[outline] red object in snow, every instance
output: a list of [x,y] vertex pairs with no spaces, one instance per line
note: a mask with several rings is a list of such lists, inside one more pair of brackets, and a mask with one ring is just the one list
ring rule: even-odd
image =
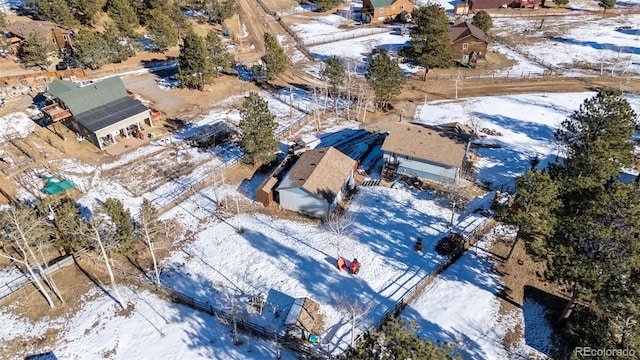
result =
[[360,268],[360,264],[357,259],[354,259],[351,263],[350,268],[349,266],[349,271],[353,274],[357,274]]
[[343,258],[339,258],[337,262],[337,266],[339,270],[347,270],[348,266],[347,265],[347,260]]

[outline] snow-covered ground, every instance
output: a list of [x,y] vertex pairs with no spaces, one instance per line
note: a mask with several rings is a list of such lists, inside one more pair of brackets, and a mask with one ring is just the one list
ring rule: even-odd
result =
[[[493,270],[493,264],[487,252],[496,233],[510,232],[508,228],[497,226],[471,249],[464,254],[460,259],[441,274],[420,296],[404,310],[402,316],[408,320],[416,320],[421,329],[421,335],[428,339],[452,343],[458,341],[460,345],[459,352],[463,359],[495,359],[532,358],[548,355],[550,349],[551,329],[545,318],[545,309],[530,299],[526,299],[523,308],[514,313],[501,314],[501,304],[495,295],[503,289],[498,276]],[[524,337],[507,349],[503,346],[503,340],[508,333],[514,330],[517,324],[525,331]]]
[[0,144],[8,140],[19,138],[24,138],[35,131],[36,124],[34,122],[28,115],[22,112],[15,112],[6,115],[1,118],[2,125],[0,128]]
[[[544,166],[558,155],[558,145],[553,138],[553,134],[563,120],[573,113],[585,99],[592,97],[596,93],[544,93],[540,94],[508,95],[504,96],[471,98],[460,100],[448,100],[429,102],[417,108],[414,121],[429,124],[442,124],[456,121],[477,128],[483,137],[475,143],[487,145],[496,145],[500,147],[481,147],[477,149],[481,159],[475,166],[478,170],[478,180],[497,189],[502,185],[512,186],[514,178],[530,167],[530,160],[537,156],[542,160],[540,166]],[[640,112],[640,96],[628,94],[627,99],[636,112]],[[495,130],[502,135],[489,135],[481,129]]]

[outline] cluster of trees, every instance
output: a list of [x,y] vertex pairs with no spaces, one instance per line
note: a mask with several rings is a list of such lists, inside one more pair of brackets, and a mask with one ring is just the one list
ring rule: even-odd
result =
[[[139,47],[137,40],[144,32],[152,46],[159,52],[164,52],[178,44],[179,40],[188,34],[190,26],[183,10],[187,9],[203,13],[209,22],[218,23],[235,14],[235,0],[183,0],[177,1],[149,0],[31,0],[24,4],[35,9],[34,19],[54,22],[63,27],[73,30],[75,34],[72,45],[63,55],[67,62],[92,69],[96,69],[106,64],[124,61],[135,54]],[[26,64],[46,67],[50,65],[49,57],[41,54],[50,54],[53,50],[50,44],[31,37],[25,42],[26,50],[19,53]],[[102,32],[94,30],[102,13],[107,13],[109,17]]]
[[518,239],[524,241],[528,252],[547,264],[546,279],[563,285],[570,292],[570,299],[558,320],[558,325],[565,325],[563,329],[570,346],[583,346],[640,349],[640,332],[638,326],[640,311],[638,304],[640,297],[640,185],[637,181],[627,184],[619,181],[620,168],[633,166],[634,144],[629,140],[638,125],[637,116],[618,90],[602,90],[594,97],[586,100],[561,126],[554,135],[564,149],[564,158],[551,163],[544,169],[537,168],[539,159],[532,160],[532,168],[516,180],[516,194],[506,219],[518,227]]
[[119,294],[112,268],[112,257],[117,256],[128,256],[134,251],[140,242],[146,244],[151,255],[156,282],[161,282],[153,248],[153,244],[163,235],[167,228],[165,223],[159,220],[157,211],[148,200],[144,200],[135,221],[120,200],[110,198],[100,204],[93,210],[90,219],[83,215],[81,206],[68,198],[56,197],[48,197],[36,202],[34,206],[23,204],[15,205],[0,211],[0,256],[21,264],[29,274],[34,284],[45,298],[50,307],[54,307],[55,303],[50,293],[54,294],[60,302],[64,302],[63,295],[59,290],[51,276],[46,273],[47,265],[51,259],[61,254],[72,254],[81,249],[86,248],[90,249],[89,256],[93,254],[102,259],[109,274],[114,296],[123,309],[126,305]]
[[419,336],[420,328],[415,321],[406,322],[403,318],[392,318],[384,324],[379,332],[373,333],[369,332],[365,334],[363,340],[359,343],[357,347],[353,347],[343,354],[342,359],[364,360],[377,359],[400,359],[441,360],[460,359],[461,357],[456,354],[456,345],[447,343],[440,344],[431,342]]
[[202,90],[205,84],[213,84],[218,76],[220,70],[228,70],[231,66],[233,62],[233,57],[225,48],[220,38],[214,30],[209,31],[204,38],[191,29],[187,33],[180,48],[179,65],[177,77],[181,82],[181,87],[194,88]]

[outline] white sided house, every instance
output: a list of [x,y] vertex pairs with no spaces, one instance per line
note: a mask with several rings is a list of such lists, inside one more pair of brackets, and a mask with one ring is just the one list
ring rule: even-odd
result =
[[385,167],[393,169],[396,173],[410,175],[429,180],[444,183],[453,183],[457,182],[461,169],[466,158],[469,142],[462,137],[456,136],[448,132],[430,128],[417,124],[398,122],[394,126],[382,145],[383,156]]
[[333,147],[310,149],[303,153],[290,170],[284,177],[276,189],[279,196],[279,204],[284,208],[316,217],[323,218],[330,214],[346,192],[354,187],[354,170],[357,162]]

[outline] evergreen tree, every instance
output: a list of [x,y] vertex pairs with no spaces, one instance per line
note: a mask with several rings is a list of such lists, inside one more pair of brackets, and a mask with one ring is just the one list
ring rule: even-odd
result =
[[621,194],[616,181],[621,167],[630,165],[633,159],[633,146],[629,141],[636,125],[634,113],[629,104],[618,91],[602,90],[594,97],[585,101],[561,126],[555,137],[564,144],[566,157],[563,162],[550,165],[550,174],[559,185],[560,193],[559,197],[563,205],[556,212],[557,220],[554,234],[546,239],[544,247],[548,256],[546,276],[552,281],[557,281],[571,289],[572,295],[559,320],[563,322],[568,318],[578,299],[597,301],[601,294],[612,290],[608,284],[610,276],[618,276],[615,263],[626,245],[633,241],[623,235],[631,227],[639,220],[633,216],[613,210],[619,205],[609,205],[612,201],[617,202]]
[[483,10],[481,10],[474,15],[472,21],[472,25],[473,25],[479,28],[485,32],[488,32],[493,26],[493,25],[492,19],[489,13]]
[[180,49],[178,74],[177,77],[181,82],[181,87],[194,88],[202,90],[205,84],[212,84],[217,73],[209,60],[204,39],[191,29],[187,34]]
[[55,51],[51,43],[40,33],[36,31],[33,31],[22,45],[20,49],[20,58],[25,65],[30,66],[37,66],[44,70],[46,70],[49,65],[51,65],[50,54]]
[[565,6],[569,4],[569,0],[555,0],[556,5],[561,6]]
[[241,119],[239,126],[241,132],[240,141],[240,146],[244,152],[244,162],[254,165],[266,163],[275,160],[279,144],[274,134],[277,124],[274,116],[268,108],[267,102],[255,92],[250,92],[249,96],[245,98],[242,108],[240,111]]
[[343,64],[338,57],[332,55],[327,61],[324,69],[322,75],[327,79],[329,86],[329,93],[334,100],[334,107],[336,106],[337,100],[340,94],[341,88],[344,84],[346,72]]
[[219,67],[225,70],[229,70],[233,63],[233,55],[230,54],[222,43],[221,39],[214,30],[210,30],[207,34],[205,41],[206,46],[209,59],[213,67],[217,69]]
[[82,222],[80,208],[76,202],[69,198],[57,197],[47,197],[36,202],[36,208],[40,217],[48,219],[55,230],[52,232],[54,243],[68,255],[73,253],[85,245],[83,237],[77,232],[82,226]]
[[376,96],[377,103],[385,110],[388,106],[388,102],[394,97],[400,94],[402,88],[405,80],[404,75],[397,62],[389,57],[385,51],[374,56],[365,75],[366,78],[371,85]]
[[131,37],[135,35],[135,30],[139,24],[139,20],[135,11],[127,0],[108,0],[107,7],[107,12],[112,20],[114,21],[119,31],[126,36]]
[[170,47],[177,45],[178,41],[178,35],[173,22],[170,18],[160,11],[161,10],[153,9],[149,11],[149,15],[153,20],[148,23],[147,27],[153,43],[160,52],[165,52]]
[[180,6],[176,3],[173,3],[170,8],[168,15],[170,19],[174,22],[175,27],[179,37],[184,38],[188,32],[190,26],[187,17]]
[[551,177],[549,172],[537,169],[530,169],[523,176],[516,178],[516,191],[509,215],[508,221],[518,227],[517,240],[524,240],[528,251],[539,257],[543,257],[546,253],[545,241],[554,233],[557,223],[557,210],[561,207],[558,184]]
[[[10,46],[9,39],[5,36],[0,36],[0,53],[8,52],[10,48]],[[8,27],[8,21],[4,12],[0,11],[0,29],[3,34],[6,30],[7,25]]]
[[34,7],[37,11],[37,18],[40,20],[51,21],[63,27],[71,29],[79,26],[79,22],[75,18],[68,5],[65,0],[39,0],[34,3]]
[[436,4],[429,4],[413,11],[412,16],[415,27],[411,34],[410,46],[406,54],[411,58],[419,65],[423,66],[428,70],[430,68],[449,68],[454,65],[452,51],[449,34],[449,22],[447,17],[443,8]]
[[128,256],[135,248],[135,243],[133,233],[134,228],[133,225],[131,215],[128,209],[125,209],[123,204],[119,199],[109,198],[100,206],[100,211],[108,216],[110,220],[110,225],[107,230],[107,236],[114,245],[117,252]]
[[136,55],[137,46],[136,43],[132,43],[126,34],[120,31],[115,24],[111,23],[105,27],[105,31],[100,33],[108,47],[107,60],[110,63],[118,63],[126,60]]
[[341,4],[341,0],[316,0],[315,2],[318,7],[319,12],[320,11],[327,11],[336,7]]
[[598,2],[599,7],[603,8],[603,14],[607,13],[606,12],[606,10],[614,8],[616,3],[616,0],[599,0],[599,4]]
[[366,333],[363,340],[358,347],[349,349],[341,358],[346,360],[397,359],[434,360],[439,360],[458,359],[459,357],[455,355],[455,345],[446,343],[442,344],[435,344],[427,340],[423,339],[418,335],[420,328],[414,320],[408,323],[401,318],[396,319],[391,319],[384,325],[379,333]]
[[264,35],[265,55],[261,58],[265,65],[265,72],[268,79],[272,79],[276,76],[283,73],[286,69],[287,63],[287,57],[284,51],[272,34],[267,32]]
[[105,4],[107,0],[71,0],[70,4],[79,11],[77,14],[79,19],[82,24],[87,25],[93,24],[102,8]]
[[75,35],[72,47],[72,58],[79,64],[84,67],[94,70],[99,68],[108,62],[109,52],[109,45],[101,34],[84,28],[81,28]]

